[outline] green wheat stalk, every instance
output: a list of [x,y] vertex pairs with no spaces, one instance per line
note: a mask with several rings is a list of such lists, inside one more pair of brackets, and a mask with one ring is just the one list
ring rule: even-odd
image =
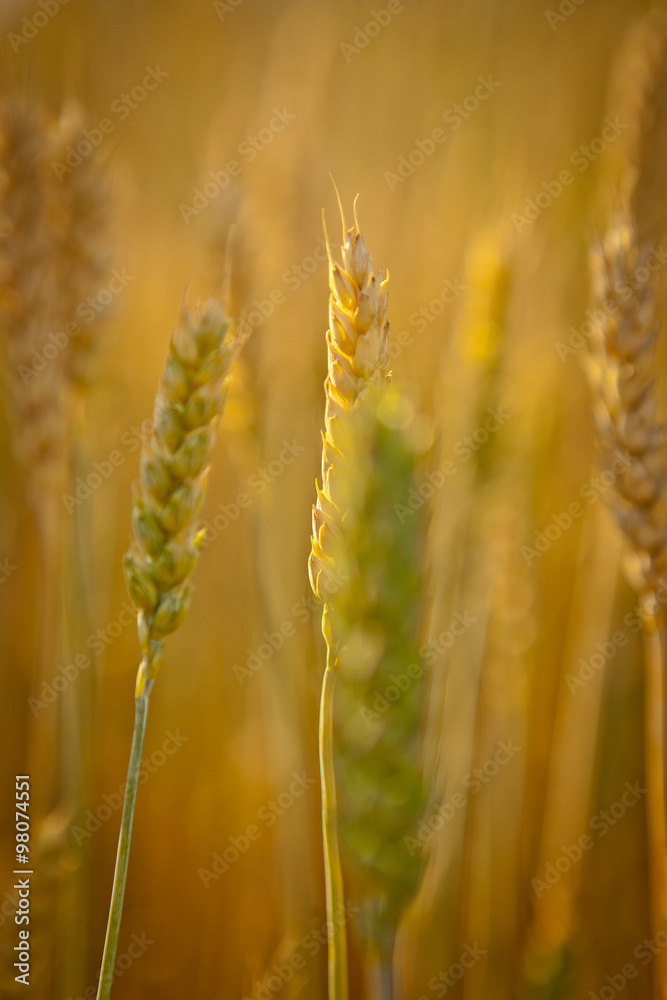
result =
[[193,594],[189,579],[198,560],[205,535],[195,520],[205,495],[209,461],[216,434],[216,426],[225,402],[225,384],[237,346],[229,331],[229,322],[220,303],[212,298],[192,313],[185,308],[171,339],[168,356],[155,403],[153,436],[141,451],[140,475],[134,486],[132,517],[134,539],[123,561],[128,592],[138,610],[137,621],[142,657],[137,676],[135,695],[135,720],[103,958],[96,1000],[107,1000],[111,989],[127,874],[134,809],[150,692],[163,659],[165,637],[181,625]]

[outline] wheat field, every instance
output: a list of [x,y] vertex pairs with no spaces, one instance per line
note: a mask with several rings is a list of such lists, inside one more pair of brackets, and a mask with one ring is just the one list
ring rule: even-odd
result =
[[667,593],[667,454],[664,437],[667,294],[667,9],[635,0],[380,0],[374,7],[346,0],[168,0],[4,0],[0,5],[0,364],[0,996],[49,1000],[435,1000],[667,1000],[667,853],[665,849],[664,606]]

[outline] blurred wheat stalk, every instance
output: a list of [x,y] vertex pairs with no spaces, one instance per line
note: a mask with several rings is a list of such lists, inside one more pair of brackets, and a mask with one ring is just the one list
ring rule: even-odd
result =
[[[632,128],[625,151],[619,198],[605,234],[591,252],[592,290],[596,321],[587,369],[594,394],[594,413],[604,464],[609,467],[620,454],[628,460],[613,482],[612,509],[632,548],[625,568],[641,599],[645,656],[645,769],[648,788],[647,815],[652,921],[653,933],[663,929],[667,920],[667,841],[665,807],[665,601],[667,597],[667,448],[656,388],[657,348],[660,327],[656,314],[657,279],[652,261],[655,239],[664,233],[664,157],[667,147],[667,13],[655,10],[641,22],[632,39],[630,69],[623,77],[625,112]],[[655,990],[660,1000],[667,996],[667,957],[662,951],[656,959]]]
[[[0,248],[0,323],[6,344],[6,381],[13,419],[15,457],[25,470],[27,495],[37,522],[41,563],[41,596],[38,669],[33,680],[37,694],[53,680],[56,661],[65,641],[80,638],[79,611],[87,585],[73,551],[80,548],[81,520],[76,516],[72,530],[64,530],[60,497],[67,483],[81,428],[77,415],[83,403],[90,359],[96,350],[95,335],[75,321],[77,306],[96,290],[109,264],[107,221],[108,190],[99,163],[93,156],[58,183],[50,165],[61,149],[86,123],[84,112],[75,103],[67,106],[58,119],[27,98],[5,98],[1,110],[1,206],[4,235]],[[65,872],[75,873],[63,890],[70,928],[59,943],[61,987],[84,988],[87,951],[88,869],[86,848],[67,847],[67,830],[89,802],[89,764],[92,753],[92,671],[59,698],[60,728],[56,708],[48,709],[46,718],[31,718],[29,738],[29,772],[34,774],[33,815],[39,826],[37,851],[55,858],[35,880],[46,900],[44,915],[51,934],[54,902]],[[45,970],[40,963],[34,974],[39,988],[47,988]],[[65,610],[66,628],[59,628],[60,611]],[[78,336],[66,336],[73,324]]]

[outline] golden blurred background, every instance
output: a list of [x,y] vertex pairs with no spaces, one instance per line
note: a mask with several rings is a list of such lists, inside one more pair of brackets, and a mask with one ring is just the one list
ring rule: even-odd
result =
[[[357,192],[359,217],[376,265],[389,267],[394,381],[414,399],[434,440],[434,469],[450,459],[456,471],[412,500],[430,518],[423,635],[431,670],[425,765],[429,781],[424,882],[400,930],[396,994],[409,1000],[447,996],[478,1000],[548,1000],[613,996],[648,997],[653,974],[643,784],[641,651],[633,595],[620,570],[622,548],[596,467],[588,394],[582,370],[589,289],[587,250],[625,133],[610,84],[629,29],[649,6],[624,0],[394,0],[370,6],[343,0],[220,0],[187,4],[168,0],[5,0],[2,5],[3,93],[40,99],[54,113],[73,98],[86,107],[111,192],[111,269],[123,275],[94,325],[97,361],[76,446],[76,466],[60,510],[66,534],[77,523],[87,584],[76,631],[60,626],[52,658],[63,691],[45,694],[35,679],[40,627],[38,538],[21,465],[13,458],[7,407],[0,427],[0,776],[0,945],[2,996],[23,995],[13,976],[14,775],[26,772],[31,732],[61,729],[61,757],[51,763],[65,790],[68,759],[81,771],[85,807],[44,835],[42,889],[34,888],[31,997],[91,998],[101,959],[132,724],[132,696],[139,649],[120,561],[129,541],[131,486],[168,342],[185,293],[191,301],[219,286],[232,226],[232,312],[252,334],[242,350],[215,454],[204,516],[209,529],[188,620],[171,638],[150,711],[119,950],[130,958],[114,986],[116,1000],[325,997],[326,961],[317,755],[317,711],[325,649],[306,567],[323,416],[328,291],[321,209],[333,243],[341,242],[334,178],[349,220]],[[89,725],[80,740],[68,739],[72,697],[85,687]],[[351,997],[361,997],[360,962],[351,939]],[[453,639],[449,629],[457,615],[475,620]]]

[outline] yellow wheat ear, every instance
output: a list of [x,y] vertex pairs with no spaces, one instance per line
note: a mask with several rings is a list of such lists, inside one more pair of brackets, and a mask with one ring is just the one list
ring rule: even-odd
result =
[[346,230],[344,216],[341,208],[343,231],[342,262],[334,260],[325,227],[329,264],[329,285],[330,289],[329,328],[326,333],[328,360],[328,372],[325,382],[325,426],[323,437],[321,488],[317,486],[317,501],[313,509],[312,549],[309,561],[309,573],[314,593],[322,600],[326,599],[326,581],[331,572],[327,559],[328,535],[336,533],[340,512],[337,505],[337,454],[340,422],[351,412],[364,392],[373,384],[388,384],[387,367],[389,342],[389,325],[386,320],[388,287],[388,274],[382,268],[374,274],[371,254],[367,249],[358,222],[355,203],[354,225]]

